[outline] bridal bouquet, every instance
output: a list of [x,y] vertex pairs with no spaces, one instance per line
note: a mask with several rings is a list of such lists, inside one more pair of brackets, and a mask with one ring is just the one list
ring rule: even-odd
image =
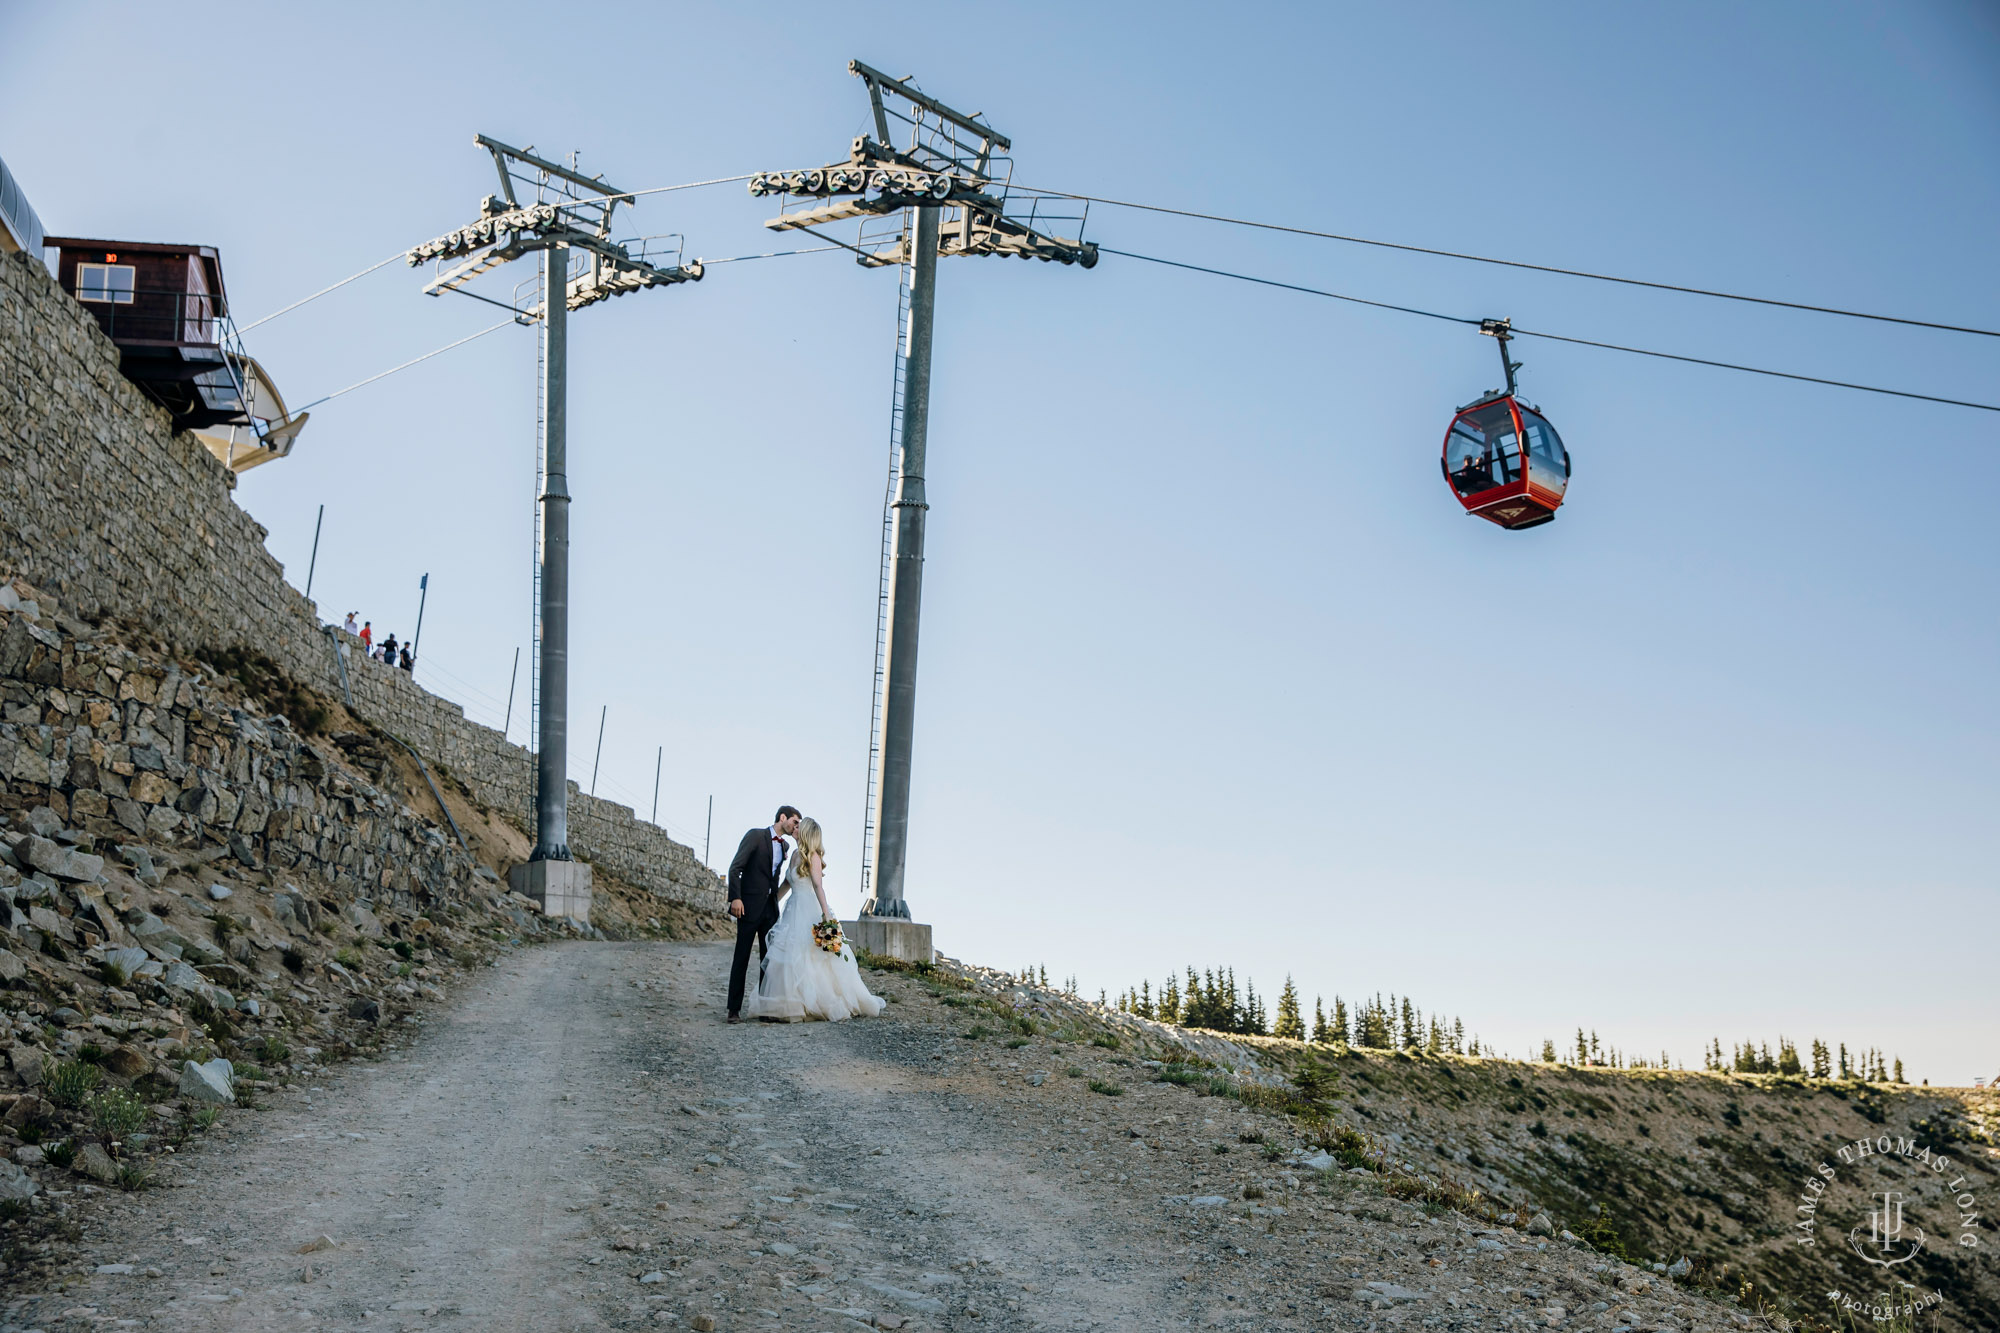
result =
[[816,923],[812,928],[812,935],[816,946],[830,953],[839,954],[846,944],[839,921],[829,918]]

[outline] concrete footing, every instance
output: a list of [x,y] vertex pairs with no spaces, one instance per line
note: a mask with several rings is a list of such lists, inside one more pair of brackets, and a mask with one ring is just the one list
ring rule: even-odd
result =
[[856,949],[907,962],[931,962],[935,961],[931,926],[900,919],[863,916],[856,920],[842,923],[842,931]]
[[534,861],[511,868],[509,872],[509,887],[538,904],[545,915],[551,917],[566,917],[582,924],[589,924],[592,895],[591,867],[580,861]]

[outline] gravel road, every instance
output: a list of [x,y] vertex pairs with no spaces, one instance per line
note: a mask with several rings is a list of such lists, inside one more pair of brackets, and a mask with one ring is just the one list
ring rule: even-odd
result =
[[1279,1165],[1280,1120],[1149,1078],[1132,1060],[1102,1048],[978,1035],[919,978],[871,973],[870,983],[894,1001],[883,1017],[832,1025],[723,1024],[726,944],[572,943],[518,950],[473,979],[404,1042],[224,1119],[164,1190],[97,1198],[80,1244],[86,1261],[65,1289],[13,1294],[0,1324],[15,1329],[106,1324],[164,1329],[584,1329],[658,1327],[735,1330],[1307,1328],[1609,1326],[1618,1313],[1646,1328],[1728,1327],[1714,1306],[1630,1291],[1636,1270],[1385,1198],[1368,1183]]

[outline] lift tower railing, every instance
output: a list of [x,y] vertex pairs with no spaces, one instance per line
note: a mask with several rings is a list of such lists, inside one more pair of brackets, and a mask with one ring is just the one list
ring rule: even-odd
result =
[[542,325],[540,540],[537,556],[536,756],[537,762],[536,839],[530,862],[570,862],[566,768],[570,498],[566,474],[567,321],[569,313],[629,292],[701,280],[704,268],[699,260],[682,263],[678,236],[613,240],[617,209],[634,198],[597,177],[481,135],[474,142],[490,153],[501,185],[498,194],[485,196],[474,222],[409,250],[408,264],[435,263],[438,271],[423,289],[428,296],[463,291],[478,276],[530,254],[545,254],[545,277],[537,304],[517,311],[517,321]]
[[[955,110],[902,80],[852,60],[848,70],[867,84],[875,132],[854,138],[847,160],[816,168],[756,174],[748,183],[752,195],[781,197],[781,213],[764,224],[775,230],[804,230],[853,250],[864,267],[907,266],[907,324],[899,329],[900,399],[893,427],[897,445],[891,465],[893,538],[885,543],[887,603],[881,618],[862,871],[865,916],[909,920],[904,889],[926,511],[925,475],[936,261],[941,256],[1001,255],[1094,268],[1098,247],[1081,239],[1084,217],[1079,211],[1043,216],[1044,201],[1031,197],[1022,212],[1010,209],[1011,142],[982,119]],[[817,230],[853,218],[862,225],[853,245]],[[1063,224],[1074,224],[1075,238],[1057,234]]]

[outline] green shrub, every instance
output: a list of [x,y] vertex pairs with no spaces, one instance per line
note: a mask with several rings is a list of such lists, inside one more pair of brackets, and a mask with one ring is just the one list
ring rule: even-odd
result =
[[285,968],[295,974],[303,974],[307,961],[306,955],[294,945],[289,945],[283,950],[282,961]]
[[974,1024],[961,1035],[968,1040],[978,1040],[991,1034],[991,1030],[983,1024]]
[[89,1100],[89,1110],[93,1127],[106,1139],[119,1141],[146,1123],[148,1112],[144,1103],[129,1093],[117,1088],[110,1088],[96,1094]]
[[1079,1067],[1071,1066],[1064,1069],[1065,1077],[1076,1078],[1084,1077],[1085,1071]]
[[291,1054],[290,1046],[283,1038],[268,1035],[263,1042],[263,1058],[273,1064],[283,1065],[287,1062]]
[[120,1167],[117,1174],[116,1183],[120,1189],[130,1192],[135,1192],[149,1187],[152,1183],[152,1171],[136,1165],[128,1164]]
[[1004,1044],[1007,1049],[1018,1049],[1026,1046],[1030,1044],[1027,1038],[1023,1037],[1018,1037],[1010,1039]]
[[76,1154],[76,1147],[73,1141],[67,1139],[48,1146],[45,1150],[45,1157],[48,1162],[62,1169],[67,1169],[73,1164]]
[[77,1060],[63,1060],[55,1063],[46,1073],[44,1079],[44,1091],[50,1100],[61,1106],[74,1107],[82,1104],[86,1097],[99,1086],[103,1078],[103,1072],[93,1065]]
[[1012,1018],[1013,1027],[1024,1037],[1033,1037],[1038,1033],[1039,1027],[1033,1018],[1025,1014],[1017,1014]]
[[208,1106],[195,1111],[189,1119],[195,1129],[205,1131],[211,1128],[219,1118],[219,1108],[212,1106]]
[[1158,1081],[1184,1086],[1200,1083],[1204,1080],[1204,1075],[1195,1070],[1184,1065],[1170,1064],[1162,1067],[1158,1072]]
[[349,970],[359,970],[363,965],[363,956],[351,945],[338,950],[334,956],[336,961]]
[[1092,1037],[1090,1044],[1096,1047],[1113,1050],[1119,1049],[1121,1045],[1120,1039],[1113,1035],[1101,1033]]
[[1102,1080],[1092,1079],[1087,1086],[1092,1092],[1108,1096],[1121,1096],[1125,1091],[1120,1085]]
[[85,1041],[79,1049],[76,1058],[84,1063],[101,1066],[108,1056],[108,1052],[100,1045],[94,1042]]

